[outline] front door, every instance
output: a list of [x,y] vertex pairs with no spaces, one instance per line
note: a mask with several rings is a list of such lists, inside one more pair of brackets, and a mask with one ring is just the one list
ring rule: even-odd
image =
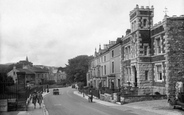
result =
[[133,66],[132,69],[133,69],[134,79],[134,86],[137,87],[137,71],[135,66]]

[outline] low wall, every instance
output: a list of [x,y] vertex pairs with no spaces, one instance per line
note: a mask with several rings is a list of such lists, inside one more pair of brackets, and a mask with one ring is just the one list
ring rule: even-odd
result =
[[100,94],[100,99],[106,101],[111,102],[112,98],[111,94],[106,93],[104,94]]
[[165,95],[140,95],[138,96],[122,96],[121,99],[121,104],[124,104],[134,102],[144,101],[153,100],[165,99],[168,97]]

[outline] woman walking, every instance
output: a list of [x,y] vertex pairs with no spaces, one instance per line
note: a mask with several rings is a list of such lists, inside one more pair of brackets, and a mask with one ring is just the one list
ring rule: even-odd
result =
[[32,103],[34,104],[34,108],[36,108],[37,95],[36,91],[34,91],[32,95]]
[[37,96],[39,105],[40,105],[40,109],[41,107],[42,101],[43,99],[42,92],[38,92]]

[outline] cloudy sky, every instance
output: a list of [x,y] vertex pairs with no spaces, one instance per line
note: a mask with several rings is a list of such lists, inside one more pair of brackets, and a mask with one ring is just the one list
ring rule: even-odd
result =
[[25,60],[26,56],[28,56],[30,61],[37,65],[39,64],[51,66],[65,66],[65,64],[68,64],[68,60],[75,57],[79,55],[94,55],[95,48],[99,49],[99,44],[103,45],[109,42],[109,40],[115,40],[125,34],[126,29],[130,28],[129,19],[129,12],[135,8],[136,4],[140,6],[154,6],[154,24],[162,20],[164,16],[164,11],[165,6],[168,10],[168,16],[176,15],[180,15],[184,14],[184,0],[0,0],[0,63],[2,64],[6,63],[17,62],[21,60]]

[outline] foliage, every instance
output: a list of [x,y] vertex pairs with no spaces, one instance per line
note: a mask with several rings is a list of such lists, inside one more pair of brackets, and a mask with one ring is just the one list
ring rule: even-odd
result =
[[55,80],[49,80],[44,83],[45,84],[52,85],[56,83]]
[[83,55],[81,55],[76,57],[72,59],[69,59],[68,61],[68,65],[66,65],[66,71],[67,77],[67,81],[71,83],[78,82],[82,82],[86,83],[86,73],[87,73],[90,60],[94,57],[91,56]]
[[65,86],[67,83],[67,81],[66,80],[62,80],[58,82],[57,81],[57,85],[61,85]]
[[0,64],[0,73],[7,73],[13,69],[14,64],[6,65]]
[[[0,73],[0,83],[7,83],[5,84],[8,86],[14,85],[14,81],[12,77],[8,77],[7,74],[3,73]],[[1,86],[3,84],[0,85]]]
[[77,84],[79,89],[82,89],[84,85],[84,82],[78,82]]

